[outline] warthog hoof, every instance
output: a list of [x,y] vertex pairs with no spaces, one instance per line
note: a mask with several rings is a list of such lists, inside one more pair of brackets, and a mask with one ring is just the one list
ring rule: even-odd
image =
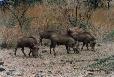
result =
[[32,57],[37,58],[39,56],[34,56]]
[[79,51],[78,51],[76,52],[75,53],[75,54],[79,54]]
[[56,53],[54,53],[54,56],[56,56]]
[[78,54],[79,52],[79,51],[76,47],[74,50],[74,53]]
[[93,49],[92,50],[93,52],[97,52]]
[[16,53],[13,54],[16,56]]
[[67,54],[71,54],[68,52],[67,50]]

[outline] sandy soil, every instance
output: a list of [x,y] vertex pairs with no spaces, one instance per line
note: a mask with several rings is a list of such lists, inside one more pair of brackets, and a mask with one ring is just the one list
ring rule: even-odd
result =
[[[24,56],[20,50],[21,49],[18,49],[17,54],[17,56],[14,56],[14,54],[13,49],[6,49],[0,50],[0,60],[4,61],[4,67],[7,69],[17,69],[21,70],[22,74],[23,75],[17,76],[5,76],[8,77],[35,77],[36,74],[36,77],[114,77],[114,75],[112,76],[109,75],[111,74],[106,74],[105,71],[97,71],[93,73],[93,72],[88,71],[88,68],[85,68],[89,65],[95,62],[94,60],[104,58],[110,56],[114,54],[114,44],[102,44],[102,46],[96,47],[96,52],[83,50],[84,51],[80,51],[80,54],[73,54],[73,51],[71,51],[71,54],[67,54],[65,48],[62,46],[58,46],[56,49],[57,56],[55,57],[54,58],[53,54],[49,54],[49,47],[43,47],[45,46],[40,47],[39,54],[41,55],[38,58],[28,57],[29,56],[25,57]],[[29,49],[25,49],[25,52],[28,54]],[[0,72],[1,76],[2,77],[2,73],[1,74]]]

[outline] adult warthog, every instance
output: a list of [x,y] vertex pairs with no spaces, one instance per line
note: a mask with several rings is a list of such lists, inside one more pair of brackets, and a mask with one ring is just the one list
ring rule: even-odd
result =
[[52,34],[57,32],[58,31],[49,30],[47,31],[43,31],[39,33],[40,39],[40,43],[42,46],[42,40],[45,39],[50,39],[50,38]]
[[38,55],[38,52],[39,48],[37,44],[38,44],[36,38],[32,37],[23,37],[19,39],[18,38],[15,50],[15,53],[14,53],[16,56],[16,52],[18,48],[21,48],[22,52],[24,55],[25,57],[26,55],[24,52],[24,47],[26,47],[30,49],[30,51],[28,55],[30,56],[32,52],[32,56],[35,57],[39,56]]
[[79,42],[83,42],[83,44],[81,48],[82,51],[83,49],[83,48],[86,44],[87,50],[89,50],[88,46],[89,44],[91,48],[94,52],[95,50],[96,39],[91,33],[87,32],[83,32],[75,33],[69,30],[67,32],[68,36],[69,35],[75,39],[76,42],[77,40],[79,46]]
[[70,50],[70,48],[73,48],[74,53],[79,53],[78,49],[76,48],[75,47],[75,40],[71,37],[67,35],[65,35],[54,33],[56,34],[52,34],[50,39],[51,41],[50,49],[50,53],[51,55],[51,50],[53,47],[54,55],[56,55],[55,50],[56,45],[64,45],[66,48],[68,54]]

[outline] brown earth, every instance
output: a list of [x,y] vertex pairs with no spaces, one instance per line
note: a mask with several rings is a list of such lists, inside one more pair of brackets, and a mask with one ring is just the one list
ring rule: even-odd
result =
[[[114,44],[102,44],[102,46],[96,47],[96,52],[90,51],[85,51],[87,50],[81,51],[80,50],[80,54],[73,54],[72,55],[73,51],[71,51],[71,54],[67,54],[64,47],[62,46],[57,47],[56,50],[57,56],[55,57],[54,58],[53,54],[49,54],[49,47],[43,47],[45,46],[40,47],[39,54],[40,54],[38,58],[28,57],[29,56],[25,57],[24,56],[20,50],[20,48],[17,52],[17,56],[14,56],[14,52],[12,51],[15,49],[6,49],[0,50],[0,60],[1,58],[3,62],[4,60],[4,66],[8,69],[14,69],[14,68],[23,70],[23,75],[19,76],[10,76],[13,77],[35,77],[36,74],[40,74],[44,76],[42,77],[113,77],[114,75],[112,76],[108,76],[111,74],[106,74],[106,72],[104,71],[97,71],[91,72],[86,70],[90,70],[87,68],[85,68],[89,65],[95,62],[94,60],[104,58],[110,56],[114,54]],[[28,53],[29,50],[27,49],[24,51]],[[0,71],[0,75],[4,75],[1,73]],[[8,76],[2,76],[5,77],[10,77]],[[39,77],[38,75],[37,77]]]

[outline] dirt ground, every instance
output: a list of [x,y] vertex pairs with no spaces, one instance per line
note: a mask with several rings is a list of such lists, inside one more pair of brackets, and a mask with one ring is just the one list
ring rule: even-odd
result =
[[[41,46],[39,52],[39,56],[38,58],[28,57],[29,56],[25,57],[24,56],[19,48],[17,52],[17,56],[14,56],[14,50],[12,49],[6,49],[0,50],[0,60],[4,61],[4,66],[7,70],[10,69],[20,69],[22,73],[22,75],[14,76],[3,76],[3,72],[0,72],[1,77],[114,77],[113,72],[110,74],[108,74],[104,71],[97,71],[90,73],[92,72],[87,70],[89,70],[89,68],[85,68],[89,65],[95,62],[96,59],[99,59],[104,58],[110,56],[114,54],[114,44],[112,43],[108,44],[108,43],[106,44],[100,44],[103,46],[97,46],[96,48],[96,52],[92,51],[87,51],[86,49],[82,51],[80,51],[80,54],[73,54],[73,51],[71,51],[71,54],[67,54],[65,49],[66,48],[62,46],[58,46],[56,49],[56,53],[57,53],[56,57],[51,54],[49,54],[49,47],[47,47]],[[25,49],[25,52],[28,54],[29,49]]]

